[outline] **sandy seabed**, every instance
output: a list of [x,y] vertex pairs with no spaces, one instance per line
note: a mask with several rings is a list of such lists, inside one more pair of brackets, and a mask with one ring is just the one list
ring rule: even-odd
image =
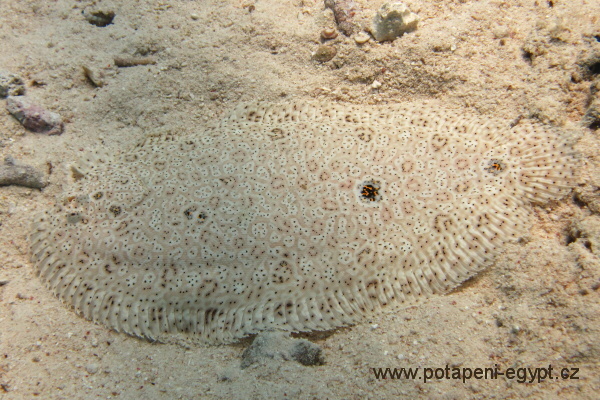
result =
[[[598,82],[600,26],[600,2],[583,0],[411,1],[405,2],[421,19],[419,29],[392,42],[359,44],[343,35],[327,43],[337,49],[337,56],[322,64],[310,58],[321,44],[320,31],[334,24],[332,14],[319,0],[195,1],[5,1],[0,2],[0,69],[19,75],[27,82],[27,94],[64,118],[67,127],[60,137],[28,132],[0,106],[0,153],[48,172],[50,185],[42,191],[14,186],[0,189],[0,399],[162,398],[166,399],[235,398],[347,399],[414,398],[440,399],[553,398],[576,399],[596,398],[600,389],[600,218],[598,214],[600,176],[598,131],[582,125],[582,118],[593,97],[590,87]],[[251,340],[228,346],[189,347],[173,344],[149,343],[88,322],[66,308],[39,281],[29,260],[27,235],[32,214],[47,207],[69,182],[66,165],[87,150],[101,147],[117,153],[146,134],[162,132],[194,132],[228,112],[238,101],[261,100],[315,99],[363,104],[433,100],[448,107],[511,121],[531,117],[578,136],[583,168],[574,194],[561,201],[533,209],[534,228],[520,243],[508,246],[493,266],[452,293],[354,327],[304,336],[323,348],[326,365],[307,367],[291,361],[273,361],[240,370],[240,355]],[[516,379],[431,379],[376,379],[372,368],[446,367],[553,368],[556,377],[564,367],[580,379],[556,379],[521,383]],[[93,9],[115,11],[113,23],[103,28],[91,24],[82,12]],[[123,68],[115,67],[115,56],[152,56],[157,63]],[[355,0],[356,20],[381,7],[382,0]],[[104,74],[105,86],[96,88],[83,73],[83,66]]]

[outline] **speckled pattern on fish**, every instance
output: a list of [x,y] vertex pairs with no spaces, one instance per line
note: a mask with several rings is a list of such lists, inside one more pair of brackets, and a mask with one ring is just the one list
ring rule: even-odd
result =
[[564,197],[573,184],[577,161],[569,144],[553,129],[525,121],[510,129],[508,122],[473,117],[422,104],[367,106],[303,102],[284,104],[244,104],[215,126],[190,136],[150,136],[134,148],[118,156],[92,154],[73,168],[76,181],[51,209],[35,218],[31,242],[32,257],[41,277],[59,297],[87,318],[139,337],[164,341],[181,332],[200,343],[226,343],[269,328],[297,331],[323,330],[356,323],[383,310],[394,310],[437,293],[445,293],[491,263],[505,244],[522,236],[529,228],[530,205]]

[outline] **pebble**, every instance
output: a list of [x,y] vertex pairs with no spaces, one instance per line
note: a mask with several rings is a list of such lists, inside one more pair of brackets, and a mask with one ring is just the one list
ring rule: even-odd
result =
[[383,4],[377,12],[372,20],[371,33],[378,42],[391,41],[401,36],[405,33],[413,31],[417,29],[419,18],[416,14],[412,13],[402,2],[394,1]]
[[91,364],[87,364],[85,368],[86,368],[86,371],[90,374],[94,374],[98,372],[99,368],[99,366],[98,365],[94,363],[89,363]]
[[321,38],[324,40],[329,40],[337,38],[338,34],[335,28],[329,27],[330,28],[326,28],[321,31]]
[[506,26],[499,25],[492,28],[492,33],[495,39],[502,39],[508,37],[510,34],[510,29]]
[[289,333],[281,332],[264,332],[257,335],[252,343],[243,353],[241,357],[241,368],[244,369],[254,364],[258,363],[263,364],[270,360],[283,361],[293,360],[305,366],[322,365],[325,361],[320,347],[310,341],[303,339],[293,339],[289,337]]
[[370,35],[365,32],[359,32],[354,38],[354,39],[357,44],[363,44],[369,41],[370,39]]
[[300,339],[295,342],[292,346],[290,350],[290,355],[293,360],[303,365],[308,366],[320,365],[324,364],[324,358],[320,347],[307,340]]
[[89,23],[98,27],[105,27],[113,23],[113,20],[116,15],[114,11],[110,10],[98,10],[100,9],[90,10],[86,9],[83,13],[84,17]]
[[312,59],[319,62],[325,62],[329,61],[334,58],[337,53],[337,49],[335,47],[326,45],[322,45],[317,48],[316,52],[312,54]]
[[64,124],[60,115],[46,110],[32,101],[31,99],[25,96],[8,96],[6,105],[8,112],[14,116],[25,128],[33,132],[46,133],[49,135],[61,134],[64,128]]
[[4,159],[4,164],[0,166],[0,186],[14,185],[40,189],[46,186],[47,182],[43,174],[31,166],[23,165],[18,165],[12,157],[9,156]]
[[19,96],[25,94],[25,86],[23,80],[18,76],[14,74],[10,73],[6,71],[0,71],[0,98],[5,98],[8,96]]
[[372,89],[377,89],[381,87],[382,85],[382,83],[376,80],[371,84]]
[[199,15],[194,13],[193,12],[190,16],[192,20],[197,20],[199,19]]
[[86,77],[87,77],[92,84],[96,87],[103,87],[105,83],[104,77],[103,73],[93,68],[83,65],[82,68]]
[[146,56],[139,57],[133,56],[118,56],[114,58],[115,65],[118,67],[131,67],[141,65],[149,65],[156,64],[156,60],[154,57]]

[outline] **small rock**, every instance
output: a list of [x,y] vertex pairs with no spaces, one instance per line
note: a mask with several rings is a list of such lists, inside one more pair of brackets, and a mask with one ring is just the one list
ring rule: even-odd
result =
[[510,34],[510,29],[506,26],[500,25],[496,26],[492,28],[492,33],[495,39],[502,39],[508,37]]
[[199,15],[194,13],[190,14],[191,19],[193,20],[197,20],[199,19]]
[[34,132],[42,132],[51,135],[63,133],[64,125],[62,119],[58,114],[48,111],[44,109],[25,96],[9,96],[7,99],[7,110],[27,129]]
[[99,87],[103,87],[105,83],[104,76],[102,72],[90,67],[83,65],[82,68],[84,72],[85,75],[94,86]]
[[391,41],[405,33],[413,31],[417,29],[419,18],[416,14],[412,13],[402,2],[390,2],[384,4],[374,16],[371,27],[371,33],[378,42]]
[[338,35],[338,34],[335,28],[329,27],[330,28],[326,28],[321,31],[321,38],[324,40],[328,40],[335,39]]
[[359,32],[354,38],[354,39],[357,44],[363,44],[369,41],[370,39],[370,35],[365,32]]
[[244,369],[256,363],[264,363],[270,360],[286,361],[293,360],[307,366],[316,365],[322,365],[325,361],[320,347],[304,339],[291,339],[288,332],[264,332],[257,335],[252,344],[243,352],[242,357],[241,368]]
[[372,89],[379,89],[382,85],[382,83],[376,80],[371,84]]
[[151,65],[156,64],[156,58],[149,56],[118,56],[114,58],[115,65],[118,67],[130,67],[142,65]]
[[298,362],[303,365],[308,366],[323,365],[325,361],[320,347],[313,343],[303,339],[301,340],[296,340],[296,342],[293,346],[290,351],[290,355],[292,359]]
[[312,55],[312,59],[319,62],[325,62],[329,61],[334,58],[337,53],[337,49],[332,46],[323,45],[319,46],[316,52]]
[[115,16],[115,12],[111,10],[91,9],[87,9],[83,11],[84,17],[89,23],[98,27],[105,27],[113,23],[113,20]]
[[18,76],[8,72],[4,71],[0,71],[0,98],[5,98],[8,96],[17,96],[25,94],[25,86],[23,80]]
[[445,35],[440,35],[437,37],[433,37],[431,41],[431,49],[435,52],[447,52],[456,50],[456,45],[454,42],[455,39],[451,36]]
[[86,368],[86,371],[90,374],[94,374],[98,372],[99,368],[99,366],[98,365],[94,363],[89,363],[91,364],[87,364],[85,368]]
[[12,157],[6,157],[3,165],[0,165],[0,186],[14,185],[40,189],[46,186],[47,184],[43,174],[31,166],[23,165],[17,165]]

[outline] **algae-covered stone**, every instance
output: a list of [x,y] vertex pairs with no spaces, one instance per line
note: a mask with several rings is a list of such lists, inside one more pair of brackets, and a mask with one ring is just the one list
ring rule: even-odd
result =
[[388,41],[392,41],[406,33],[416,30],[418,25],[419,17],[410,11],[406,5],[400,2],[390,2],[384,4],[374,16],[370,30],[375,39],[379,42]]
[[8,96],[19,96],[25,94],[25,86],[23,80],[18,76],[14,74],[4,71],[0,71],[0,98],[5,98]]
[[8,96],[6,105],[7,111],[12,115],[27,129],[33,132],[41,133],[45,133],[49,135],[61,134],[64,128],[64,124],[61,117],[56,113],[48,111],[26,96]]
[[256,336],[256,337],[251,345],[243,352],[242,357],[241,368],[244,369],[256,363],[264,363],[270,360],[283,361],[293,360],[303,365],[308,366],[323,365],[325,361],[322,350],[319,346],[304,339],[296,339],[290,338],[288,332],[263,332]]
[[0,166],[0,186],[4,186],[13,185],[41,189],[47,185],[47,181],[42,173],[31,166],[18,164],[15,161],[12,157],[9,156],[4,159],[4,164]]
[[335,47],[326,45],[322,45],[317,48],[316,52],[312,55],[312,59],[319,62],[325,62],[329,61],[334,58],[337,53],[337,49]]

